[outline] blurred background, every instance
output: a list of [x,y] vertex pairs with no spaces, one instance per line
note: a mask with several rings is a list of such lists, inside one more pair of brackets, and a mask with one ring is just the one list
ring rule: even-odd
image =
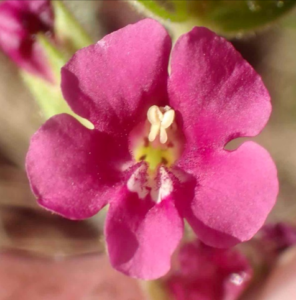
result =
[[[0,299],[23,300],[64,299],[75,300],[108,299],[137,300],[144,299],[139,284],[111,269],[103,253],[102,233],[103,215],[99,215],[86,221],[74,222],[49,213],[38,207],[30,190],[25,171],[24,162],[31,135],[37,130],[44,121],[39,108],[30,92],[23,82],[15,65],[5,54],[0,51],[0,246],[2,250],[0,257]],[[279,20],[273,24],[239,37],[235,36],[230,38],[234,45],[261,75],[272,97],[273,111],[270,121],[260,136],[256,140],[270,152],[278,168],[280,183],[280,192],[277,204],[267,222],[287,222],[296,223],[296,72],[296,12],[292,10],[287,17]],[[145,17],[127,1],[63,1],[95,41],[100,39],[106,34]],[[73,282],[78,282],[78,286],[73,287]],[[253,295],[250,299],[260,299]],[[68,291],[67,284],[72,286]]]

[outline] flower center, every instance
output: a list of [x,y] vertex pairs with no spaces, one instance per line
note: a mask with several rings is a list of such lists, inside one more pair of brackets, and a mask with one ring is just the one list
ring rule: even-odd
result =
[[160,107],[153,105],[148,109],[146,122],[139,125],[131,134],[131,150],[134,156],[134,158],[137,162],[146,161],[148,165],[148,169],[151,173],[158,169],[159,166],[163,165],[169,167],[175,162],[180,155],[182,144],[179,131],[175,122],[175,111],[168,106]]

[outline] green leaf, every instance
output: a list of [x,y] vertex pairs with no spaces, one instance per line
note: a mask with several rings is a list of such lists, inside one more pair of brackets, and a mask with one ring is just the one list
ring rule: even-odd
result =
[[172,0],[138,0],[139,3],[145,8],[149,11],[150,11],[154,14],[161,17],[163,19],[168,19],[171,21],[176,22],[180,22],[184,21],[189,18],[188,17],[188,1]]
[[191,1],[191,5],[192,15],[198,18],[206,25],[219,32],[227,34],[236,34],[251,31],[269,24],[275,21],[293,8],[296,3],[296,0],[220,0],[209,0],[205,1]]
[[63,113],[67,113],[73,116],[78,120],[85,126],[89,128],[93,128],[93,125],[89,121],[78,116],[71,110],[67,103],[63,98],[60,87],[61,77],[60,73],[62,66],[66,64],[68,57],[65,53],[60,51],[52,42],[50,38],[43,34],[39,34],[36,36],[36,40],[40,45],[43,51],[48,62],[48,66],[51,70],[54,78],[54,82],[49,82],[43,79],[29,73],[25,71],[21,71],[21,75],[25,83],[30,90],[40,108],[41,112],[45,119],[47,119],[57,114]]
[[294,10],[293,9],[293,13],[290,14],[281,21],[281,25],[284,27],[289,28],[296,28],[296,11]]
[[67,113],[73,116],[88,128],[93,128],[93,126],[89,121],[78,116],[71,110],[67,103],[63,98],[60,86],[61,76],[60,74],[62,66],[65,65],[70,57],[75,51],[92,43],[92,41],[75,19],[68,11],[62,2],[56,0],[51,2],[54,6],[55,18],[55,40],[43,33],[37,34],[36,41],[41,47],[45,55],[48,65],[53,75],[53,82],[49,82],[43,79],[21,70],[21,75],[25,83],[28,87],[33,95],[40,108],[40,110],[45,119],[47,119],[57,114],[63,113]]
[[206,26],[217,32],[227,35],[232,35],[246,32],[254,30],[258,28],[263,27],[275,21],[279,18],[283,16],[295,6],[296,0],[178,0],[150,0],[148,1],[142,0],[137,1],[146,9],[148,14],[151,13],[166,21],[183,23],[188,23],[188,28],[193,25]]
[[59,43],[61,43],[64,48],[68,48],[68,51],[73,53],[77,50],[87,46],[93,43],[91,38],[84,29],[73,16],[61,1],[57,0],[51,2],[54,9],[55,18],[54,25],[54,31]]
[[67,61],[68,57],[65,53],[63,53],[51,42],[47,36],[42,33],[38,34],[37,33],[36,39],[37,43],[39,43],[43,51],[48,62],[50,68],[56,80],[56,82],[59,82],[60,75],[60,71],[63,65],[65,65]]
[[21,71],[21,75],[26,85],[27,85],[39,106],[42,114],[45,119],[47,119],[57,114],[63,113],[67,113],[73,116],[78,120],[85,126],[88,128],[93,128],[93,125],[89,121],[78,116],[71,110],[67,103],[63,98],[59,85],[60,84],[54,85],[42,79],[28,73],[24,71]]

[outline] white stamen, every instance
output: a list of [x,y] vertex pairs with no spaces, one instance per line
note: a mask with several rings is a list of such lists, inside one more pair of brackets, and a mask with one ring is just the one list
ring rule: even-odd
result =
[[151,127],[150,132],[148,138],[150,142],[154,141],[156,138],[160,130],[160,123],[156,124],[152,124]]
[[157,124],[159,124],[163,114],[162,113],[159,109],[159,107],[155,105],[154,105],[150,107],[147,113],[147,116],[149,121],[152,125]]
[[151,127],[150,132],[148,138],[150,142],[154,141],[156,139],[157,135],[160,135],[160,142],[163,144],[167,143],[168,137],[166,130],[167,129],[171,126],[174,121],[175,117],[175,111],[168,106],[163,107],[159,108],[158,106],[154,105],[149,108],[149,109],[147,113],[147,117],[149,122],[151,123]]
[[166,129],[171,126],[174,120],[175,116],[175,111],[171,109],[165,112],[161,121],[161,126],[165,129]]

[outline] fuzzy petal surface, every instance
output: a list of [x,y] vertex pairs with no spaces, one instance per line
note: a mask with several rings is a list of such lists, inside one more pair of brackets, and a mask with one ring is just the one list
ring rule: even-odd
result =
[[38,199],[39,204],[47,209],[70,219],[84,219],[90,217],[98,212],[109,200],[116,193],[116,185],[121,179],[120,164],[128,159],[128,155],[120,148],[115,146],[109,136],[94,130],[87,129],[71,116],[66,114],[62,114],[53,117],[46,122],[37,132],[32,138],[26,160],[26,167],[32,190]]
[[167,100],[167,70],[171,44],[171,40],[165,29],[157,21],[150,19],[146,19],[135,24],[127,26],[115,32],[108,35],[94,45],[79,50],[62,70],[62,91],[65,98],[75,113],[91,121],[98,130],[116,135],[123,134],[129,131],[132,127],[145,119],[148,108],[153,104],[160,105]]
[[184,155],[196,157],[214,149],[224,147],[226,143],[235,138],[245,136],[255,136],[263,129],[271,113],[270,97],[260,77],[250,65],[234,48],[231,43],[207,29],[202,27],[195,27],[192,31],[182,36],[178,41],[173,49],[171,63],[171,76],[169,82],[169,88],[170,106],[175,109],[187,140]]
[[151,280],[162,276],[168,272],[170,268],[170,260],[172,255],[183,235],[183,222],[170,196],[156,204],[147,197],[141,200],[136,193],[124,188],[116,201],[112,201],[109,208],[106,224],[106,238],[111,264],[118,270],[130,276],[147,280]]
[[253,142],[246,142],[235,151],[228,151],[222,150],[206,157],[203,161],[199,161],[200,167],[191,172],[195,174],[196,180],[195,195],[192,201],[179,201],[178,204],[184,215],[200,239],[205,243],[211,246],[218,247],[228,247],[240,242],[248,240],[253,237],[263,224],[268,214],[275,203],[278,192],[278,184],[276,167],[268,153],[265,149]]

